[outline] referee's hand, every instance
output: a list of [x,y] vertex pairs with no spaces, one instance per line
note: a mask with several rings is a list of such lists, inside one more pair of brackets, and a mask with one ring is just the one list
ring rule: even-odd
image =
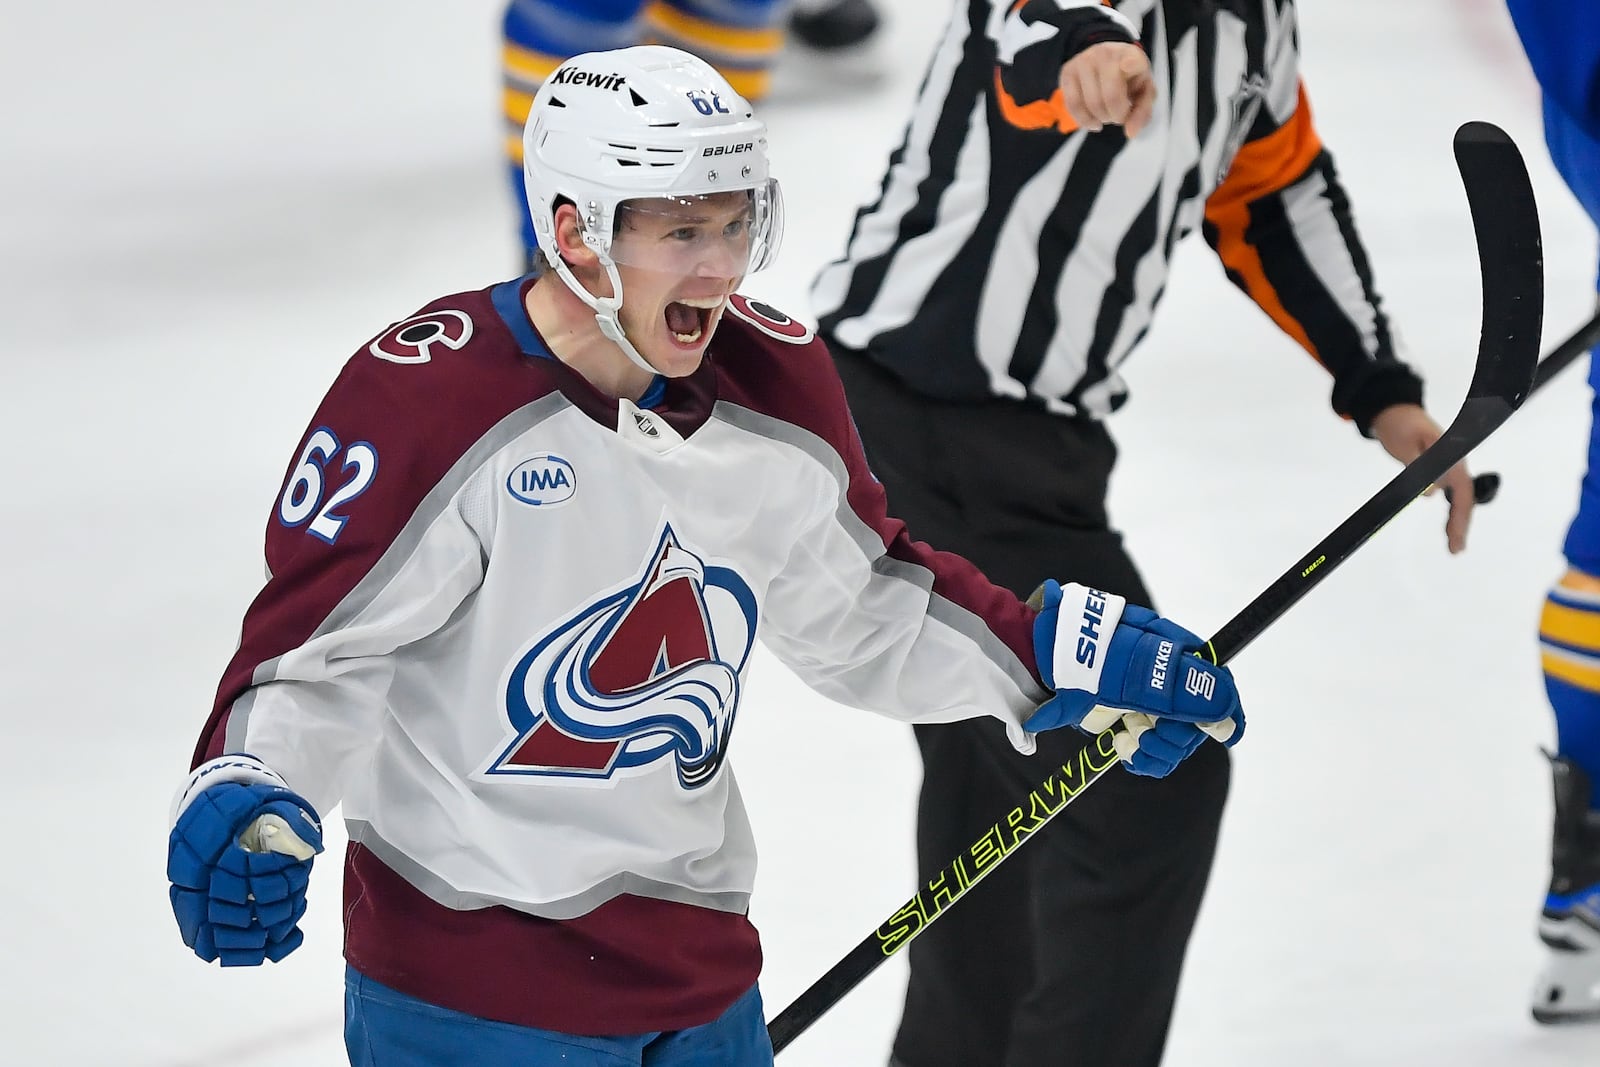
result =
[[[1373,420],[1370,427],[1372,434],[1393,457],[1403,464],[1408,464],[1440,438],[1442,432],[1438,425],[1418,404],[1396,403],[1382,410]],[[1451,555],[1466,549],[1466,538],[1476,495],[1472,477],[1464,460],[1452,467],[1424,496],[1444,487],[1449,505],[1446,527],[1447,545]]]
[[1079,128],[1093,132],[1101,130],[1106,124],[1123,125],[1128,138],[1136,137],[1152,115],[1156,91],[1147,55],[1137,43],[1103,42],[1089,46],[1062,65],[1059,82],[1064,104]]

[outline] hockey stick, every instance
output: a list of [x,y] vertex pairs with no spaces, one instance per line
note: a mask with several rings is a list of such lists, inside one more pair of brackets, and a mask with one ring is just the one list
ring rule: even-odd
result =
[[[1536,203],[1520,153],[1504,131],[1488,123],[1469,122],[1455,132],[1454,152],[1470,207],[1482,275],[1482,328],[1474,373],[1463,406],[1442,436],[1227,623],[1209,642],[1206,650],[1215,663],[1225,664],[1515,412],[1528,393],[1537,363],[1543,300],[1543,269]],[[1090,740],[1077,756],[1056,768],[1017,805],[772,1020],[767,1029],[775,1052],[782,1050],[879,965],[898,952],[1117,762],[1113,741],[1115,726]]]
[[[1540,360],[1529,393],[1530,397],[1561,371],[1600,342],[1600,309],[1591,318],[1581,325],[1564,341]],[[1475,503],[1484,504],[1495,499],[1502,479],[1498,473],[1488,472],[1473,477]]]
[[1600,309],[1556,348],[1540,360],[1530,389],[1530,395],[1536,392],[1558,373],[1600,342]]

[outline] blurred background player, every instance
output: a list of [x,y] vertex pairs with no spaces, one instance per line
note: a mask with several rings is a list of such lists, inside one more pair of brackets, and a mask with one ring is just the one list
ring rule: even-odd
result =
[[[1540,1022],[1600,1021],[1600,365],[1591,357],[1588,382],[1595,391],[1586,471],[1577,510],[1562,548],[1569,568],[1549,594],[1540,621],[1541,663],[1556,725],[1557,749],[1551,760],[1554,778],[1554,822],[1550,883],[1538,930],[1550,953],[1534,992],[1532,1013]],[[1547,141],[1553,162],[1592,220],[1600,224],[1600,5],[1562,0],[1508,0],[1509,9],[1542,92]]]
[[789,17],[789,27],[793,36],[809,47],[822,51],[853,48],[870,38],[878,29],[881,19],[871,0],[794,0]]
[[532,268],[536,242],[529,218],[522,175],[522,134],[532,100],[545,78],[564,60],[576,54],[652,42],[676,47],[710,62],[746,100],[760,101],[770,90],[773,68],[785,44],[785,29],[806,46],[825,52],[850,51],[874,36],[881,20],[871,0],[510,0],[503,22],[503,102],[506,153],[527,267]]
[[[1332,158],[1320,142],[1299,76],[1296,6],[1291,0],[1120,0],[974,0],[958,5],[875,202],[858,214],[843,258],[822,270],[812,292],[821,334],[833,349],[872,468],[912,534],[970,558],[996,583],[1021,592],[1060,572],[1147,606],[1151,598],[1105,509],[1116,448],[1102,420],[1127,397],[1118,368],[1144,336],[1166,285],[1173,244],[1198,229],[1217,253],[1229,278],[1330,373],[1332,408],[1404,464],[1441,432],[1421,406],[1422,381],[1400,360]],[[1160,1061],[1190,933],[1208,878],[1230,775],[1227,752],[1210,745],[1160,783],[1113,772],[1018,857],[909,948],[910,978],[893,1056],[897,1067],[1151,1066]],[[927,878],[1030,789],[1037,772],[1009,752],[999,731],[977,722],[916,727],[924,768],[916,844]],[[1473,494],[1464,465],[1442,480],[1454,493],[1445,531],[1451,552],[1463,549]],[[1079,739],[1047,735],[1040,751],[1065,759]],[[1156,491],[1182,496],[1185,478],[1176,470]]]

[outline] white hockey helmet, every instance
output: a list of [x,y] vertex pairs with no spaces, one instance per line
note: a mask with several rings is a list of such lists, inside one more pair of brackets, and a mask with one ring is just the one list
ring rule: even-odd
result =
[[[770,176],[766,127],[714,67],[684,51],[662,46],[639,46],[611,51],[580,54],[565,61],[544,81],[534,100],[524,135],[524,179],[535,233],[550,265],[575,294],[593,309],[601,329],[636,365],[654,371],[625,337],[617,318],[623,297],[613,246],[621,212],[631,202],[675,201],[685,203],[716,194],[747,192],[752,202],[740,254],[749,253],[741,275],[762,269],[773,260],[782,234],[782,200],[776,181]],[[563,200],[573,203],[581,219],[584,243],[596,253],[610,280],[613,296],[602,298],[584,288],[556,250],[554,215]]]

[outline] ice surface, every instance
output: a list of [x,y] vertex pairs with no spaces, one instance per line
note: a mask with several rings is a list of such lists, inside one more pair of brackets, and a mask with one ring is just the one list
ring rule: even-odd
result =
[[[0,1007],[7,1063],[184,1067],[342,1063],[338,862],[318,864],[304,949],[282,965],[218,974],[182,949],[164,897],[164,813],[260,575],[260,531],[294,441],[337,367],[360,342],[431,298],[515,274],[516,253],[498,149],[497,5],[478,0],[219,5],[177,0],[136,5],[86,0],[8,11],[0,52],[5,167],[0,168],[0,297],[6,304],[0,418],[4,447],[0,807],[20,827],[0,890]],[[1506,476],[1501,498],[1476,521],[1466,556],[1446,557],[1438,500],[1412,507],[1236,661],[1250,720],[1211,890],[1193,944],[1167,1061],[1175,1065],[1546,1065],[1600,1063],[1600,1030],[1544,1031],[1527,1020],[1548,829],[1548,774],[1536,749],[1554,736],[1538,676],[1534,626],[1582,474],[1588,393],[1576,369],[1538,396],[1475,459]],[[1327,412],[1324,375],[1233,290],[1198,237],[1181,253],[1162,315],[1129,369],[1134,400],[1112,423],[1124,450],[1113,511],[1166,611],[1202,632],[1216,629],[1390,476],[1390,461]],[[1595,236],[1544,156],[1532,79],[1497,0],[1309,0],[1304,16],[1305,77],[1323,137],[1336,152],[1390,312],[1444,422],[1464,391],[1477,341],[1478,283],[1470,223],[1449,150],[1452,130],[1468,118],[1503,124],[1527,152],[1541,201],[1548,268],[1546,349],[1586,315],[1594,296]],[[910,821],[918,770],[909,730],[814,698],[768,660],[758,665],[734,761],[765,849],[754,911],[768,948],[764,993],[774,1013],[889,914],[912,891]],[[879,77],[831,74],[790,56],[766,114],[791,216],[785,254],[750,291],[804,315],[808,278],[841,244],[856,204],[872,195],[944,16],[931,0],[884,0],[891,19]],[[789,1067],[883,1063],[904,976],[892,960],[783,1055]]]

